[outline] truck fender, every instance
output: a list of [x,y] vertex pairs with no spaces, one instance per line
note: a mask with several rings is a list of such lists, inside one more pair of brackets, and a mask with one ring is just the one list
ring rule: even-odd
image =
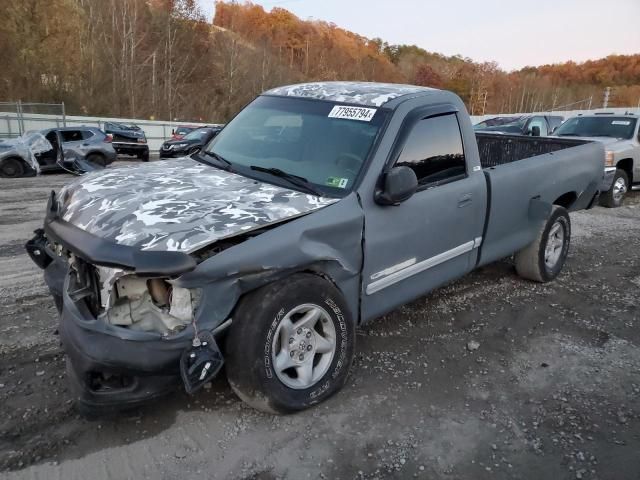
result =
[[551,213],[553,205],[541,199],[539,195],[530,199],[528,214],[529,218],[534,221],[544,221],[548,219]]

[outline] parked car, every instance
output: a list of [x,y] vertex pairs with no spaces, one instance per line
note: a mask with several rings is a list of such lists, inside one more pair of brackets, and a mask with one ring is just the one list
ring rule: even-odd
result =
[[[87,164],[96,167],[105,167],[114,161],[116,157],[116,153],[111,143],[111,137],[98,128],[81,126],[81,127],[54,128],[37,131],[28,132],[17,140],[0,142],[0,175],[4,177],[17,177],[33,175],[41,172],[67,170],[76,173],[83,173],[88,170]],[[82,168],[77,162],[83,163]]]
[[612,208],[621,206],[628,190],[635,184],[640,183],[640,122],[637,115],[632,114],[620,115],[605,113],[587,115],[582,115],[568,119],[553,135],[560,137],[578,137],[589,140],[597,141],[605,145],[606,150],[605,171],[605,176],[602,189],[601,205]]
[[144,131],[139,126],[135,125],[109,121],[104,123],[104,128],[105,132],[113,136],[113,144],[115,151],[119,154],[135,156],[143,161],[149,161],[149,149]]
[[483,131],[497,133],[502,133],[514,135],[547,136],[551,134],[557,127],[561,125],[564,119],[562,116],[532,115],[534,116],[524,116],[512,118],[511,122],[502,123],[492,126],[483,126],[477,125],[473,128],[477,131]]
[[263,411],[288,412],[305,409],[330,397],[345,384],[355,349],[355,328],[479,267],[514,254],[516,271],[526,279],[547,283],[558,276],[568,256],[571,232],[569,212],[591,207],[598,198],[605,153],[599,142],[475,133],[463,103],[454,93],[413,86],[350,82],[325,82],[271,89],[244,108],[202,152],[174,163],[159,162],[98,174],[68,185],[49,199],[43,228],[26,246],[32,257],[45,271],[45,279],[61,312],[59,331],[68,359],[68,377],[80,407],[88,411],[129,406],[169,392],[181,382],[191,394],[220,372],[223,361],[230,385],[243,401]]
[[163,143],[159,154],[160,158],[173,158],[186,156],[198,152],[216,136],[222,130],[222,125],[216,125],[214,126],[209,126],[196,129],[188,133],[179,140],[170,140]]
[[172,140],[179,140],[192,131],[201,127],[202,126],[192,125],[181,125],[172,129]]

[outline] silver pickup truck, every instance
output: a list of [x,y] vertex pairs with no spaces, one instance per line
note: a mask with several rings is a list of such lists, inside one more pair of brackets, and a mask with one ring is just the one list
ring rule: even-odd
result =
[[605,176],[601,189],[604,193],[601,197],[600,201],[603,206],[613,208],[621,206],[627,193],[633,185],[640,183],[640,122],[637,115],[633,114],[617,115],[610,113],[598,113],[587,115],[579,115],[568,120],[554,132],[554,136],[563,137],[577,137],[591,141],[597,141],[605,145]]
[[68,376],[80,408],[96,412],[130,406],[166,393],[181,384],[191,394],[220,372],[223,362],[229,383],[240,398],[260,410],[283,413],[304,409],[328,398],[344,385],[355,352],[355,326],[380,316],[483,265],[515,254],[515,268],[522,277],[539,282],[552,281],[560,272],[568,255],[571,232],[569,212],[591,207],[597,200],[603,172],[604,150],[600,143],[569,139],[538,138],[474,133],[462,100],[452,93],[423,87],[368,83],[335,82],[297,85],[272,89],[248,104],[202,152],[170,163],[158,162],[89,174],[51,195],[43,227],[26,246],[31,258],[40,266],[60,312],[59,330],[68,358]]

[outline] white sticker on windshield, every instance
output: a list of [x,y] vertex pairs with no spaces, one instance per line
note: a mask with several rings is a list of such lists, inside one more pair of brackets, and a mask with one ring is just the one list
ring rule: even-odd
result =
[[610,123],[613,125],[623,125],[628,126],[632,123],[630,121],[622,120],[615,120]]
[[334,106],[328,116],[330,118],[335,118],[355,120],[370,122],[376,113],[377,109],[373,108],[359,107],[345,106],[338,106]]

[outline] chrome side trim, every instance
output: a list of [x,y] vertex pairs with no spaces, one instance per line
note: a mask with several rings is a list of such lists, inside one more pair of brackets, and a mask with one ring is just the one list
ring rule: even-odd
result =
[[417,260],[414,256],[414,258],[409,259],[380,271],[373,274],[370,277],[371,280],[376,280],[380,278],[385,277],[392,274],[402,270],[415,264]]
[[475,238],[473,243],[474,243],[473,247],[474,249],[480,247],[480,246],[482,242],[483,237],[480,236]]
[[366,288],[366,294],[370,295],[394,284],[454,258],[463,254],[469,252],[475,248],[476,239],[461,245],[430,258],[397,271],[385,277],[368,284]]

